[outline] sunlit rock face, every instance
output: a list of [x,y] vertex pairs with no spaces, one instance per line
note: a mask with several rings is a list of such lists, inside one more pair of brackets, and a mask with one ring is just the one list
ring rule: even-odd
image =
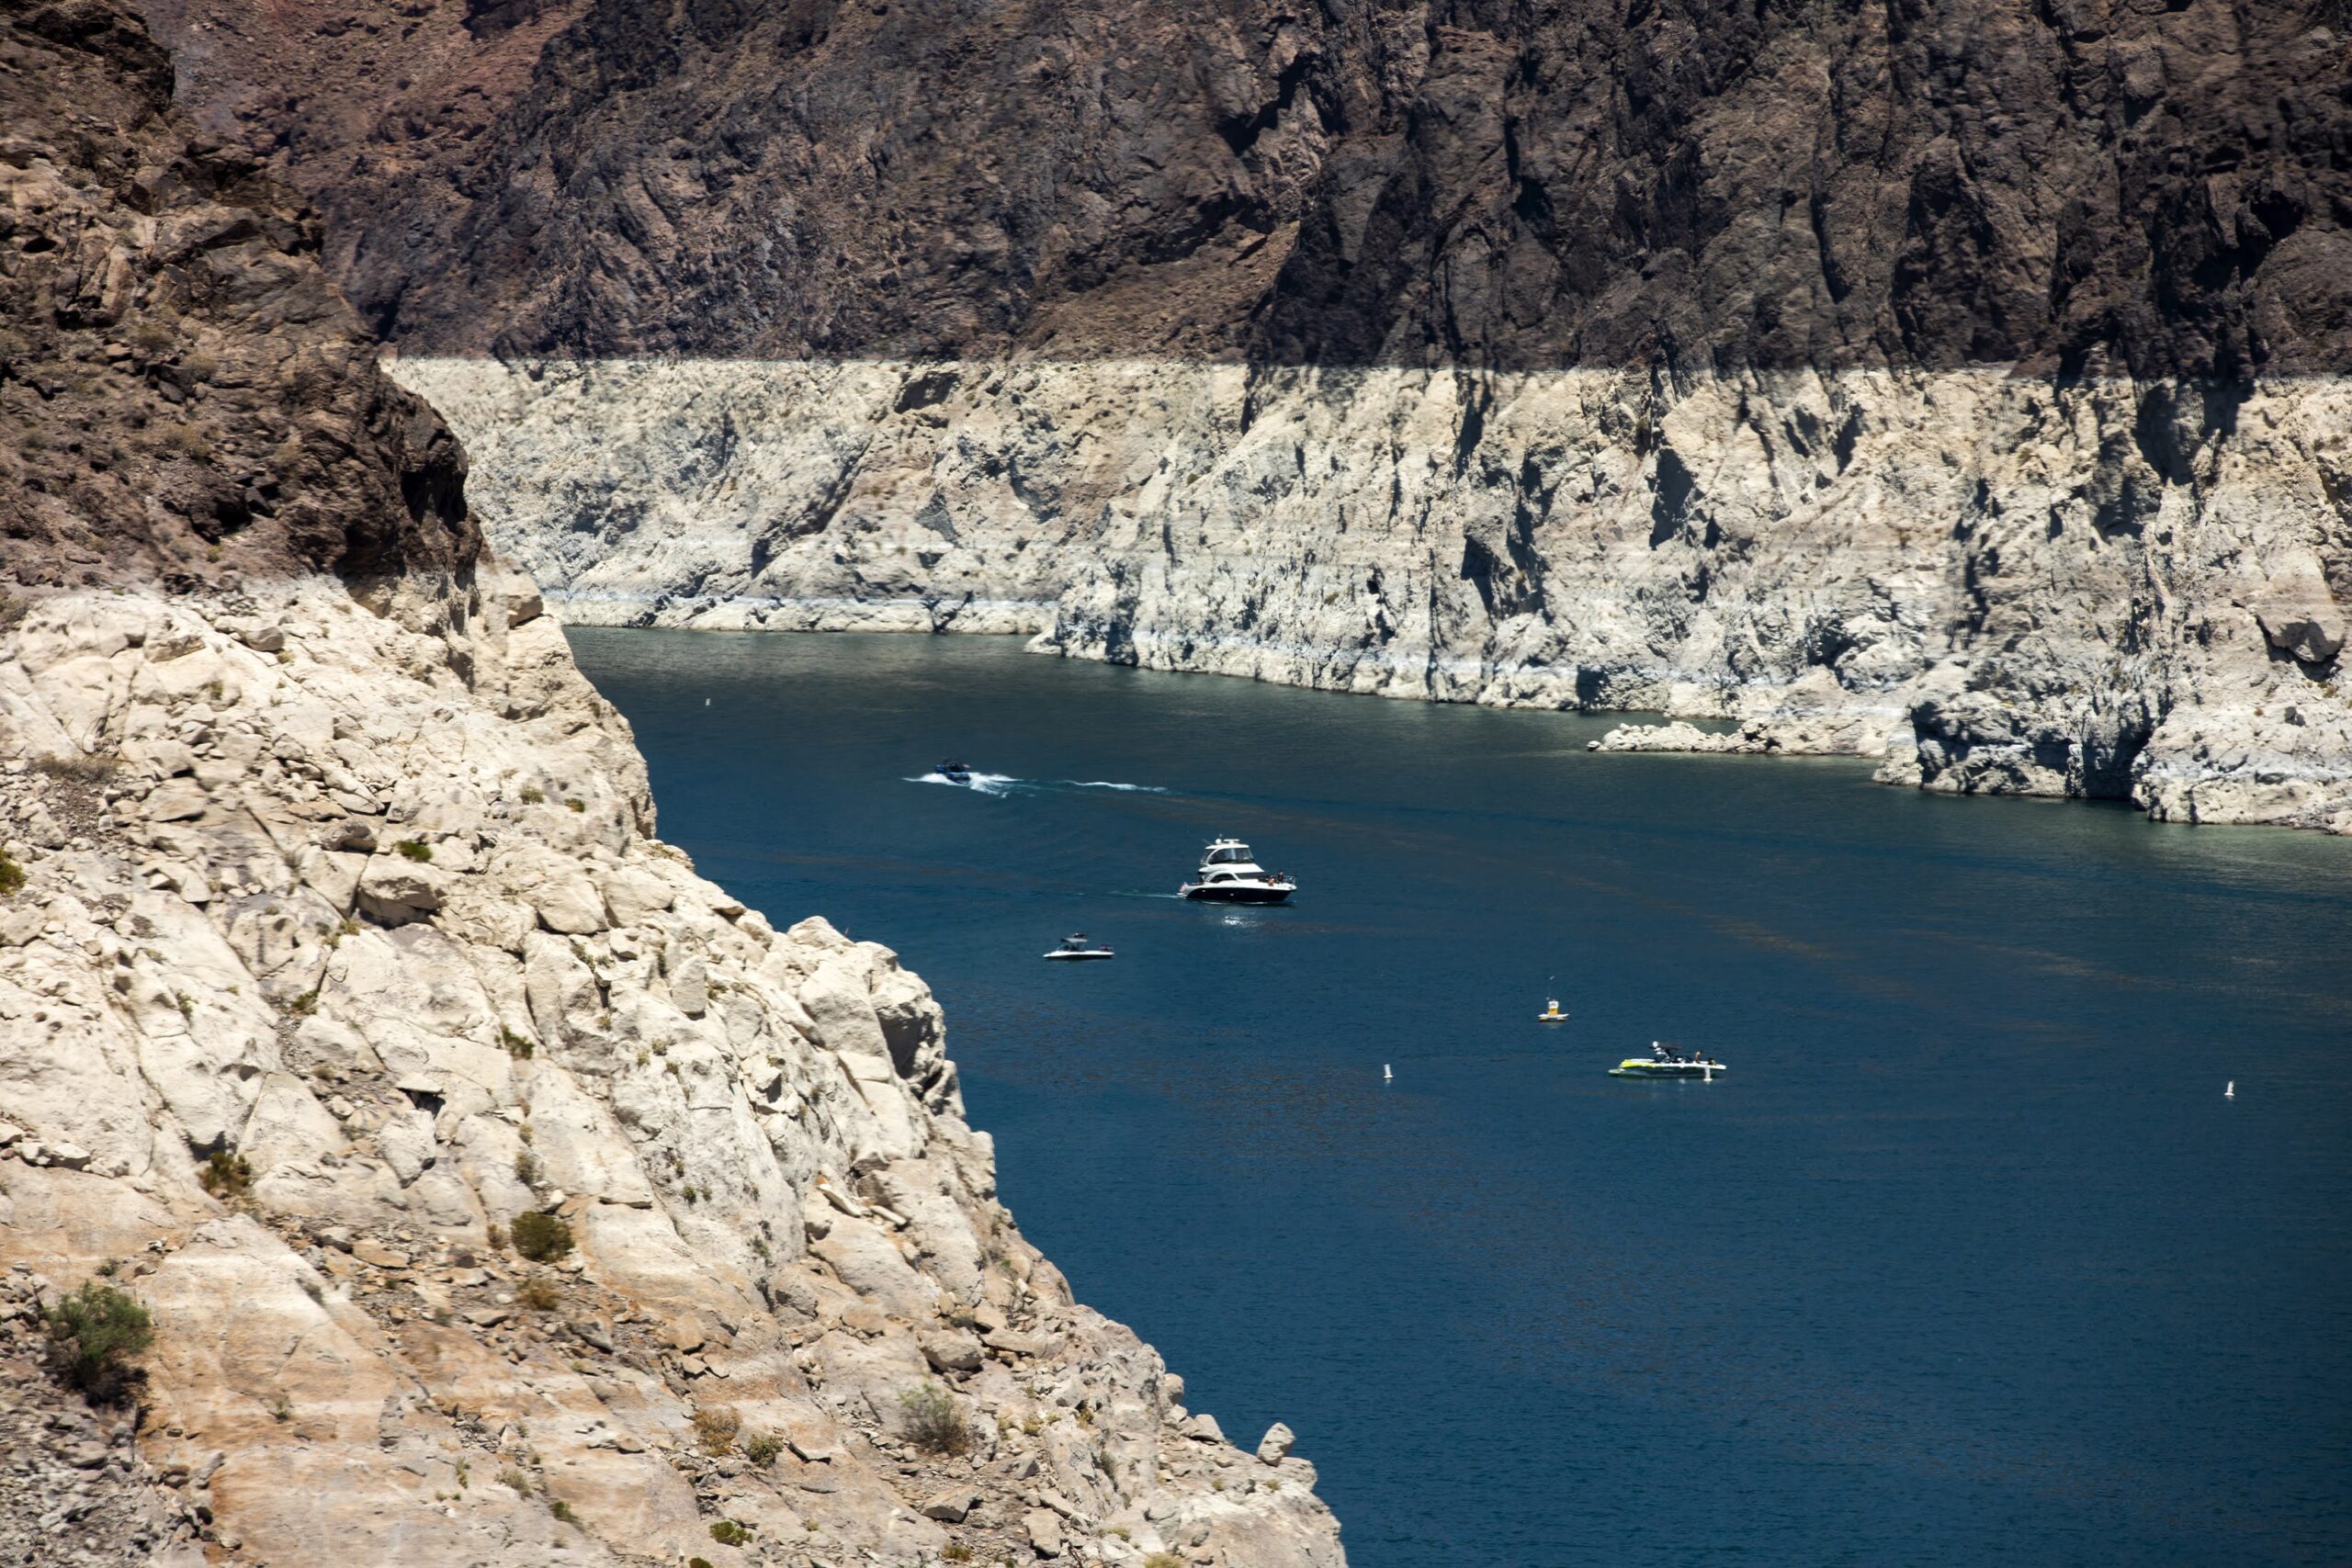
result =
[[488,523],[578,621],[727,627],[1037,631],[1039,647],[1074,655],[1394,695],[1533,705],[1641,708],[1759,721],[1775,750],[1883,756],[1886,777],[1938,789],[2130,796],[2165,818],[2337,823],[2352,804],[2352,719],[2339,670],[2352,587],[2352,453],[2344,443],[2352,389],[2336,378],[2270,378],[2246,389],[2112,375],[2064,382],[2001,371],[1747,372],[1669,385],[1632,371],[1476,373],[1119,361],[537,364],[411,359],[399,372],[457,423],[478,459]]

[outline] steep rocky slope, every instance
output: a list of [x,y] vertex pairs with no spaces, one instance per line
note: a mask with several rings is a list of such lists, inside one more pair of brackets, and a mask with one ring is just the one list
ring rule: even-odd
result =
[[[0,620],[0,1553],[39,1563],[896,1563],[984,1560],[1337,1565],[1337,1528],[1279,1427],[1251,1455],[1229,1446],[1147,1345],[1079,1304],[996,1200],[990,1142],[965,1123],[939,1007],[889,951],[809,919],[779,932],[662,844],[627,724],[583,682],[532,585],[483,556],[462,496],[462,457],[428,409],[380,378],[363,331],[317,270],[306,212],[166,109],[169,69],[132,20],[101,4],[0,5],[10,352],[5,377],[23,508],[10,513]],[[93,1280],[143,1301],[155,1324],[134,1406],[85,1408],[43,1374],[42,1310]],[[228,509],[223,475],[267,504]]]
[[253,92],[262,62],[315,55],[339,83],[383,51],[316,33],[305,7],[209,27],[207,107],[350,214],[338,264],[362,306],[412,353],[403,367],[492,458],[490,525],[575,616],[694,625],[886,626],[1035,631],[1057,651],[1408,695],[1627,707],[1752,719],[1751,749],[1856,751],[1929,788],[2122,795],[2172,819],[2346,823],[2352,785],[2342,653],[2352,597],[2352,480],[2341,378],[2352,359],[2352,23],[2325,0],[1573,0],[1555,6],[1228,6],[1204,17],[1132,4],[849,6],[673,2],[537,8],[526,85],[514,28],[412,20],[498,81],[457,138],[374,122],[365,160],[306,160],[290,130],[333,117]]
[[[1569,0],[1545,6],[1363,0],[1308,9],[1241,0],[1201,11],[1123,0],[840,5],[802,0],[557,0],[412,7],[384,18],[312,2],[254,9],[212,0],[153,0],[169,38],[201,55],[200,106],[272,149],[352,226],[345,278],[363,311],[411,351],[975,358],[1017,346],[1046,353],[1529,368],[1664,364],[1684,376],[1741,365],[2075,365],[2102,344],[2136,375],[2343,369],[2352,335],[2346,18],[2330,0]],[[412,107],[457,49],[469,73],[456,137]],[[366,155],[304,148],[368,94]],[[281,73],[299,59],[325,85],[296,93]]]
[[225,588],[246,575],[327,570],[362,577],[461,567],[478,552],[481,539],[462,502],[465,455],[432,411],[378,373],[375,344],[316,264],[321,225],[296,192],[269,177],[242,144],[196,133],[170,114],[172,65],[131,15],[107,6],[7,3],[0,15],[0,545],[7,569],[22,582]]

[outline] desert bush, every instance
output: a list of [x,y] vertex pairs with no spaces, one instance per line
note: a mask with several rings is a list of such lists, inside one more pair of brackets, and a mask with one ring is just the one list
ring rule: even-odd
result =
[[699,1445],[706,1453],[717,1457],[729,1452],[735,1445],[741,1427],[741,1416],[729,1405],[708,1405],[696,1410],[693,1417],[693,1424]]
[[543,1167],[538,1156],[527,1148],[518,1152],[515,1164],[515,1173],[517,1179],[529,1186],[537,1186],[544,1173]]
[[935,1382],[927,1382],[900,1393],[900,1403],[906,1413],[907,1435],[919,1450],[936,1455],[950,1456],[967,1452],[973,1444],[972,1435],[952,1396]]
[[754,1434],[743,1441],[743,1453],[754,1464],[763,1467],[771,1465],[780,1457],[785,1446],[783,1438],[772,1433],[762,1432]]
[[26,874],[20,864],[4,851],[0,849],[0,897],[12,897],[25,886]]
[[511,1224],[514,1247],[525,1258],[536,1262],[550,1262],[568,1254],[573,1247],[573,1237],[570,1225],[558,1216],[537,1212],[527,1212],[516,1215]]
[[1183,1560],[1173,1552],[1160,1551],[1150,1554],[1144,1559],[1143,1568],[1188,1568]]
[[523,803],[528,805],[538,805],[545,803],[546,795],[544,791],[535,786],[526,786],[521,792],[520,798]]
[[67,752],[45,755],[34,760],[31,765],[35,771],[60,780],[95,785],[102,784],[112,777],[119,765],[119,758],[110,755]]
[[738,1546],[748,1544],[752,1537],[752,1529],[730,1519],[720,1519],[709,1526],[709,1532],[713,1540],[722,1545]]
[[242,1155],[225,1149],[213,1152],[198,1170],[198,1181],[207,1192],[218,1198],[230,1198],[243,1195],[249,1190],[254,1177],[250,1164]]
[[397,852],[404,858],[414,863],[423,863],[432,862],[433,852],[430,846],[418,840],[399,840],[394,847]]
[[527,1495],[531,1489],[530,1478],[518,1468],[509,1466],[502,1469],[498,1478],[499,1482],[517,1493]]
[[519,1059],[530,1059],[535,1052],[535,1043],[530,1039],[503,1025],[499,1030],[501,1043],[513,1057]]
[[43,1317],[51,1337],[51,1371],[94,1400],[107,1403],[120,1396],[135,1374],[128,1360],[151,1346],[153,1335],[151,1313],[130,1293],[92,1280],[45,1310]]
[[543,1312],[555,1310],[560,1303],[560,1294],[552,1282],[542,1277],[535,1276],[524,1281],[517,1291],[516,1296],[517,1303],[528,1310]]

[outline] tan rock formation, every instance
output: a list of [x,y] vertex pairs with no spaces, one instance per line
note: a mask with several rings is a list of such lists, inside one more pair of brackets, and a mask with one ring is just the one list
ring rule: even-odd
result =
[[1999,369],[1745,372],[1667,383],[1637,372],[1292,369],[1167,362],[526,365],[412,359],[398,373],[446,412],[481,463],[485,525],[576,620],[680,626],[1038,631],[1051,652],[1365,693],[1515,705],[1641,709],[1752,724],[1756,749],[1882,757],[1886,779],[1941,790],[2129,796],[2159,818],[2352,828],[2352,677],[2342,658],[2352,587],[2352,380],[2281,378],[2242,389],[2114,375],[2063,382]]
[[[102,1273],[151,1306],[156,1325],[136,1453],[96,1461],[112,1492],[92,1562],[177,1550],[188,1562],[481,1564],[599,1563],[935,1563],[948,1546],[1122,1564],[1159,1551],[1252,1568],[1340,1563],[1336,1529],[1302,1460],[1272,1466],[1185,1427],[1180,1384],[1131,1333],[1079,1305],[996,1199],[990,1141],[966,1124],[938,1005],[890,951],[808,919],[779,932],[662,844],[627,725],[584,684],[526,581],[413,579],[364,604],[327,579],[211,600],[77,592],[32,600],[0,638],[0,831],[27,880],[0,910],[0,1298],[65,1289]],[[912,1427],[926,1401],[951,1440],[922,1449]]]

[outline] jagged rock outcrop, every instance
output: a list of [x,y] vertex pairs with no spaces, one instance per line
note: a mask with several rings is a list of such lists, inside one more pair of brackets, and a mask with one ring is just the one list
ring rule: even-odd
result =
[[[1134,1335],[1080,1306],[996,1200],[990,1142],[965,1124],[938,1005],[889,951],[809,919],[778,932],[654,838],[643,771],[620,718],[588,689],[526,581],[487,577],[474,586],[411,579],[376,613],[325,579],[225,600],[80,592],[40,598],[0,644],[0,833],[27,878],[0,913],[0,1258],[58,1289],[103,1273],[154,1311],[138,1454],[171,1495],[164,1537],[244,1562],[311,1562],[323,1539],[357,1562],[537,1564],[557,1542],[573,1562],[933,1562],[953,1540],[988,1559],[1028,1545],[1043,1509],[1069,1556],[1116,1564],[1170,1550],[1201,1563],[1338,1564],[1336,1530],[1302,1459],[1263,1462],[1188,1427],[1180,1382]],[[926,1452],[906,1400],[928,1389],[969,1433],[968,1452]],[[526,1260],[522,1216],[557,1215],[576,1241],[563,1257]]]
[[320,223],[295,191],[268,176],[242,143],[197,133],[170,110],[171,63],[131,16],[108,5],[0,4],[0,560],[20,582],[120,585],[135,579],[187,588],[223,588],[246,576],[325,570],[360,577],[462,568],[481,547],[462,498],[465,455],[432,411],[376,370],[376,344],[316,264]]
[[[462,495],[463,456],[428,408],[381,378],[367,338],[317,266],[300,205],[168,111],[169,68],[129,16],[100,3],[0,4],[9,344],[0,394],[19,429],[0,606],[0,1549],[44,1563],[526,1563],[907,1564],[1051,1552],[1081,1562],[1323,1565],[1343,1561],[1306,1460],[1254,1457],[1216,1438],[1149,1347],[1080,1305],[996,1200],[991,1144],[965,1122],[939,1007],[890,951],[807,919],[780,933],[662,844],[628,725],[582,682],[535,587],[486,557]],[[134,1295],[154,1320],[132,1406],[85,1407],[40,1371],[60,1295],[87,1282]],[[220,497],[260,451],[271,466],[241,514]]]

